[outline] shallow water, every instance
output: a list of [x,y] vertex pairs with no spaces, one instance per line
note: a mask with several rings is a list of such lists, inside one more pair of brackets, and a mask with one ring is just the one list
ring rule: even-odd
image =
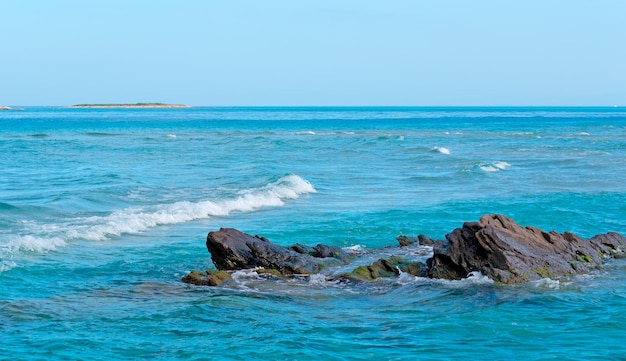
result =
[[[0,114],[0,359],[241,359],[342,360],[533,359],[623,359],[626,309],[626,262],[618,259],[590,275],[560,281],[548,280],[513,286],[496,285],[480,275],[454,282],[408,277],[368,284],[330,282],[319,276],[280,282],[267,282],[245,272],[238,273],[236,286],[221,288],[194,287],[179,281],[189,270],[213,268],[204,244],[207,232],[224,227],[234,227],[284,245],[325,243],[345,247],[357,247],[375,258],[379,248],[395,244],[396,235],[422,233],[437,238],[486,213],[503,213],[522,224],[588,236],[609,231],[626,232],[626,184],[626,111],[620,108],[232,108],[148,109],[73,109],[42,107]],[[413,249],[413,256],[427,258],[429,249]]]

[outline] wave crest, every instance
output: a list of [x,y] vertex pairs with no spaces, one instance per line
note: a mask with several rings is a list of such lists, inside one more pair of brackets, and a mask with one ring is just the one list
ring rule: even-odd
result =
[[449,149],[444,147],[435,147],[431,149],[432,151],[437,152],[444,155],[450,155],[451,153]]
[[150,207],[136,207],[117,210],[106,216],[96,216],[71,219],[63,223],[42,225],[34,224],[30,225],[28,235],[13,235],[8,237],[6,242],[0,243],[0,259],[4,259],[0,265],[0,272],[14,267],[13,256],[21,252],[29,252],[44,253],[65,246],[68,241],[80,239],[92,241],[98,241],[125,234],[135,234],[144,232],[152,228],[162,225],[178,224],[201,219],[205,219],[215,216],[226,216],[233,212],[251,212],[263,207],[276,206],[283,206],[286,200],[298,198],[302,195],[316,192],[315,188],[307,181],[296,175],[288,175],[262,187],[243,190],[236,193],[234,197],[218,200],[208,200],[196,202],[182,201],[169,204],[162,204]]
[[496,172],[510,168],[511,166],[509,163],[500,161],[496,161],[488,164],[483,164],[479,166],[480,169],[485,172]]

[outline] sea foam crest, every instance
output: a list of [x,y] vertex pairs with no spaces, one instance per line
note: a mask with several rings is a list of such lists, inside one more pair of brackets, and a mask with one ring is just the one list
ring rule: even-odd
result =
[[441,154],[448,155],[452,154],[451,153],[449,149],[444,147],[434,147],[430,150],[437,152]]
[[571,282],[563,282],[559,280],[547,278],[543,278],[538,280],[530,282],[530,284],[537,288],[549,289],[553,289],[556,290],[561,289],[561,286],[567,286],[571,284]]
[[484,164],[479,166],[480,169],[486,172],[497,172],[501,170],[505,170],[511,167],[510,163],[500,161],[496,161],[488,164]]
[[170,204],[158,205],[156,209],[134,208],[119,210],[105,217],[92,217],[86,220],[88,224],[74,226],[67,234],[67,238],[72,239],[102,240],[112,236],[118,236],[125,233],[131,234],[143,232],[151,228],[161,225],[177,224],[213,216],[226,216],[233,212],[248,212],[269,206],[283,206],[285,200],[295,199],[304,194],[317,192],[313,186],[307,181],[296,175],[290,175],[262,187],[240,191],[237,197],[217,201],[211,200],[196,202],[182,201]]
[[418,277],[417,279],[431,283],[439,284],[446,287],[453,288],[463,288],[472,287],[478,285],[491,285],[495,282],[487,276],[478,271],[473,271],[468,274],[466,278],[459,280],[452,280],[438,279],[424,278]]
[[41,238],[30,235],[23,235],[25,236],[17,235],[19,236],[10,237],[10,242],[0,245],[0,250],[7,253],[11,253],[21,251],[43,253],[66,245],[66,242],[60,237]]
[[51,237],[47,238],[28,235],[15,235],[6,237],[6,242],[0,243],[0,273],[4,272],[17,266],[14,256],[22,252],[27,252],[44,253],[66,245],[66,243],[61,237]]
[[14,256],[19,253],[28,252],[45,253],[66,245],[68,241],[79,239],[97,241],[124,234],[135,234],[143,232],[160,225],[170,225],[217,216],[226,216],[233,212],[250,212],[263,207],[284,205],[286,200],[295,199],[304,194],[316,192],[315,188],[307,181],[296,175],[288,175],[264,186],[240,191],[232,198],[194,202],[184,201],[150,207],[134,208],[128,208],[115,211],[107,216],[84,217],[69,220],[64,223],[40,225],[35,224],[29,225],[29,235],[14,235],[7,237],[5,242],[0,243],[0,272],[15,267]]
[[345,250],[349,252],[366,252],[366,246],[356,244],[358,245],[355,245],[343,247],[343,250]]

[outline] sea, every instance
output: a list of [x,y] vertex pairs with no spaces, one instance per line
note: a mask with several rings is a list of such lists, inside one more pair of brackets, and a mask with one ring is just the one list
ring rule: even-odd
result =
[[[0,112],[0,360],[626,360],[626,259],[611,260],[590,274],[511,285],[498,284],[477,272],[460,281],[435,280],[407,275],[371,282],[340,281],[335,276],[346,269],[326,269],[324,273],[281,280],[265,278],[250,270],[235,271],[231,282],[221,287],[193,286],[180,280],[192,270],[215,269],[205,245],[207,233],[228,226],[282,245],[322,243],[342,247],[358,255],[355,264],[368,262],[398,250],[396,236],[424,234],[439,240],[465,222],[477,221],[484,214],[501,213],[523,225],[576,233],[585,238],[610,231],[626,233],[626,107],[194,107],[183,109],[75,109],[64,107],[26,107],[22,110]],[[425,260],[433,251],[427,246],[414,246],[403,250],[406,256]]]

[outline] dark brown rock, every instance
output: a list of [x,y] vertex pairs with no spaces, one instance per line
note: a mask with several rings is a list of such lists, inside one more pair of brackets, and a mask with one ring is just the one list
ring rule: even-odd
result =
[[433,246],[436,242],[436,241],[429,237],[424,235],[418,235],[418,242],[420,245],[424,245]]
[[297,243],[293,245],[288,248],[300,254],[307,254],[313,256],[318,252],[312,247],[307,245],[299,244],[301,243]]
[[[617,233],[607,233],[584,239],[571,233],[546,232],[536,227],[523,227],[505,216],[495,214],[482,216],[478,222],[467,222],[447,235],[445,240],[435,240],[423,235],[413,238],[405,236],[397,237],[402,248],[418,242],[422,245],[433,245],[433,255],[425,263],[405,260],[395,255],[355,269],[344,276],[350,279],[369,281],[387,277],[396,277],[402,272],[421,277],[449,279],[461,279],[467,277],[471,272],[478,271],[497,282],[506,283],[524,282],[547,277],[556,278],[588,272],[597,267],[607,258],[623,256],[626,245],[626,238]],[[314,247],[296,244],[288,248],[272,243],[264,237],[252,236],[231,228],[223,228],[218,231],[208,233],[206,245],[217,270],[202,272],[195,271],[184,277],[183,282],[199,285],[220,285],[231,277],[228,271],[257,268],[257,273],[272,278],[292,275],[318,273],[324,268],[348,263],[351,256],[341,248],[320,244]]]
[[500,215],[485,215],[477,222],[467,222],[446,236],[447,243],[435,243],[433,257],[428,260],[428,276],[434,278],[457,279],[466,277],[470,272],[479,271],[497,282],[508,283],[524,282],[547,277],[560,277],[587,272],[601,263],[604,258],[619,255],[626,244],[626,239],[615,232],[596,236],[588,240],[583,239],[571,233],[546,232],[534,227],[522,227],[507,217]]
[[314,247],[308,246],[297,243],[289,247],[289,249],[301,254],[307,254],[313,257],[320,258],[333,258],[346,259],[350,257],[349,253],[339,247],[319,244]]
[[[252,236],[231,228],[222,228],[218,231],[208,233],[206,245],[212,260],[216,267],[220,270],[234,270],[247,269],[259,267],[278,270],[283,275],[316,273],[324,267],[323,259],[311,256],[307,251],[300,253],[288,248],[271,243],[265,238],[257,236]],[[336,253],[332,247],[323,248],[318,245],[312,249],[323,257],[327,255]]]

